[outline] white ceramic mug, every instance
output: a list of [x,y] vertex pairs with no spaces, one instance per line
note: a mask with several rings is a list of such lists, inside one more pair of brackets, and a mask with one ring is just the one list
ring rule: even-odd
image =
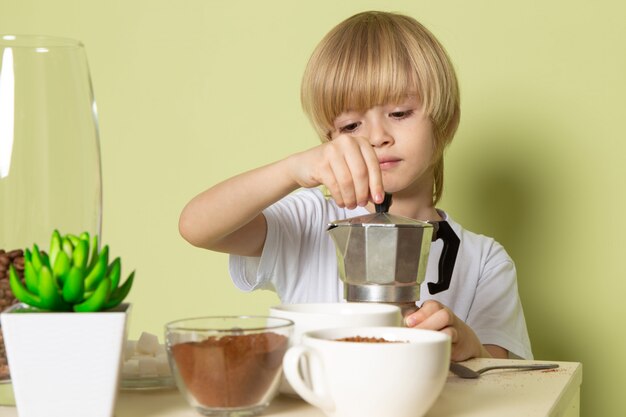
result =
[[[294,321],[294,331],[290,344],[295,345],[300,343],[302,334],[309,331],[328,328],[374,326],[400,326],[402,320],[400,309],[396,306],[387,304],[367,303],[339,302],[341,303],[314,303],[286,304],[274,306],[269,309],[269,316],[284,318]],[[292,388],[283,376],[279,389],[281,393],[293,396],[298,396]]]
[[[416,417],[423,416],[432,406],[442,390],[448,374],[451,346],[450,337],[441,332],[397,327],[359,327],[327,329],[310,332],[303,334],[301,344],[290,348],[283,359],[283,370],[290,384],[303,399],[322,410],[326,415],[334,417]],[[348,337],[375,337],[398,343],[376,343],[336,341]]]

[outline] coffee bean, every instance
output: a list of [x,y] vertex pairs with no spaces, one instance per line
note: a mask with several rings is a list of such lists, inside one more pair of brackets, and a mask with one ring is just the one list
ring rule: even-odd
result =
[[[9,278],[9,265],[13,264],[16,270],[18,276],[23,282],[24,256],[24,250],[18,249],[7,251],[0,248],[0,311],[2,311],[18,302],[10,289]],[[6,355],[1,328],[0,329],[0,381],[10,377],[8,363],[7,365]]]
[[22,249],[17,249],[7,252],[10,258],[14,258],[23,256],[24,252]]
[[4,301],[3,306],[7,307],[14,304],[16,301],[10,289],[9,278],[9,266],[12,264],[15,268],[18,277],[23,281],[24,271],[24,251],[21,249],[15,249],[7,252],[5,249],[0,249],[0,300]]
[[16,268],[21,269],[23,269],[25,262],[25,257],[24,259],[23,255],[20,255],[16,257],[15,257],[13,261],[14,264]]

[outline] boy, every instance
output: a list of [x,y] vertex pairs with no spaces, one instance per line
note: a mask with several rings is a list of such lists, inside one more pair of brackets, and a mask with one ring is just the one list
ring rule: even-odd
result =
[[[343,299],[343,286],[338,276],[335,249],[326,229],[328,222],[374,212],[374,203],[382,203],[385,191],[394,194],[390,213],[421,220],[447,220],[461,241],[450,288],[438,294],[428,294],[427,282],[436,282],[441,241],[434,242],[421,293],[424,302],[418,311],[405,317],[406,326],[444,331],[452,337],[452,360],[459,361],[474,357],[532,357],[522,309],[517,290],[516,275],[513,263],[502,247],[492,239],[466,231],[445,213],[435,207],[441,196],[443,183],[443,151],[452,139],[459,122],[459,95],[455,73],[444,49],[427,29],[410,17],[386,12],[364,12],[347,19],[329,32],[313,53],[304,74],[301,92],[303,107],[322,140],[322,144],[273,163],[239,175],[214,186],[195,197],[182,212],[179,225],[181,235],[193,245],[230,254],[230,270],[234,283],[243,290],[262,288],[275,290],[283,303],[310,302],[336,302]],[[326,199],[318,187],[324,185],[332,198]]]

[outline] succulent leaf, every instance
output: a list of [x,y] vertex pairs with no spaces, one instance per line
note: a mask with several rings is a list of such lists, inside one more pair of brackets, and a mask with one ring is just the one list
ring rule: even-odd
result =
[[85,279],[85,291],[93,291],[106,276],[108,268],[108,246],[105,246],[101,252],[98,261],[94,267],[87,275]]
[[80,240],[78,236],[72,234],[68,234],[67,237],[71,243],[74,248],[78,245],[78,243]]
[[88,272],[89,271],[95,266],[97,262],[99,257],[98,236],[99,235],[95,235],[91,237],[91,254],[89,264],[87,268]]
[[33,248],[31,256],[32,260],[32,263],[37,273],[40,271],[43,265],[43,261],[41,255],[41,253],[36,243],[33,247]]
[[95,291],[86,300],[79,304],[75,304],[72,309],[77,312],[93,312],[101,310],[104,306],[107,300],[109,295],[110,285],[110,281],[104,278],[99,284]]
[[42,251],[41,253],[40,251],[41,262],[42,260],[42,265],[44,265],[48,267],[49,268],[53,267],[52,266],[50,262],[49,257],[47,253]]
[[55,265],[57,256],[61,250],[61,236],[58,230],[54,230],[54,231],[51,238],[49,254],[50,261],[51,265]]
[[39,294],[42,306],[46,309],[56,311],[67,311],[70,306],[63,299],[61,295],[60,290],[56,283],[51,271],[47,266],[43,266],[39,274]]
[[19,278],[15,269],[11,263],[9,271],[9,281],[10,287],[14,295],[18,299],[22,302],[34,307],[43,308],[41,304],[41,300],[39,296],[28,291],[24,286]]
[[65,276],[69,271],[71,267],[71,260],[63,250],[57,256],[56,261],[53,267],[53,275],[54,277],[63,281]]
[[135,271],[133,271],[126,280],[123,285],[116,289],[110,294],[109,299],[106,303],[104,307],[106,309],[114,308],[122,302],[126,297],[129,293],[132,287],[134,279]]
[[39,277],[31,261],[25,259],[24,270],[24,280],[27,288],[32,294],[38,295],[39,289],[38,290],[39,284]]
[[111,282],[111,286],[112,290],[117,289],[120,280],[121,272],[121,260],[118,256],[111,264],[108,269],[107,277]]
[[74,265],[69,272],[65,281],[62,289],[62,293],[63,299],[67,302],[73,304],[83,302],[85,284],[84,286],[84,270]]
[[65,236],[62,240],[62,249],[70,259],[72,258],[73,254],[74,247],[69,237]]
[[77,244],[75,245],[72,260],[72,264],[80,268],[81,269],[85,269],[88,260],[89,252],[89,245],[88,241],[83,240],[79,240]]
[[31,252],[29,248],[26,248],[24,251],[24,255],[25,261],[33,262],[32,261],[32,256]]

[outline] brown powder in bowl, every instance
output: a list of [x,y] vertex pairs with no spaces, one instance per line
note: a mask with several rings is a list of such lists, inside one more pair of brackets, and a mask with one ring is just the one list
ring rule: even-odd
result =
[[276,382],[280,375],[282,360],[288,346],[288,337],[268,332],[257,334],[224,336],[219,338],[212,337],[200,342],[186,342],[172,346],[171,350],[177,369],[188,391],[197,402],[207,407],[244,407],[259,404],[267,400],[268,389]]
[[351,342],[374,343],[409,343],[402,341],[391,341],[383,338],[375,337],[351,336],[353,337],[347,337],[336,339],[336,341]]

